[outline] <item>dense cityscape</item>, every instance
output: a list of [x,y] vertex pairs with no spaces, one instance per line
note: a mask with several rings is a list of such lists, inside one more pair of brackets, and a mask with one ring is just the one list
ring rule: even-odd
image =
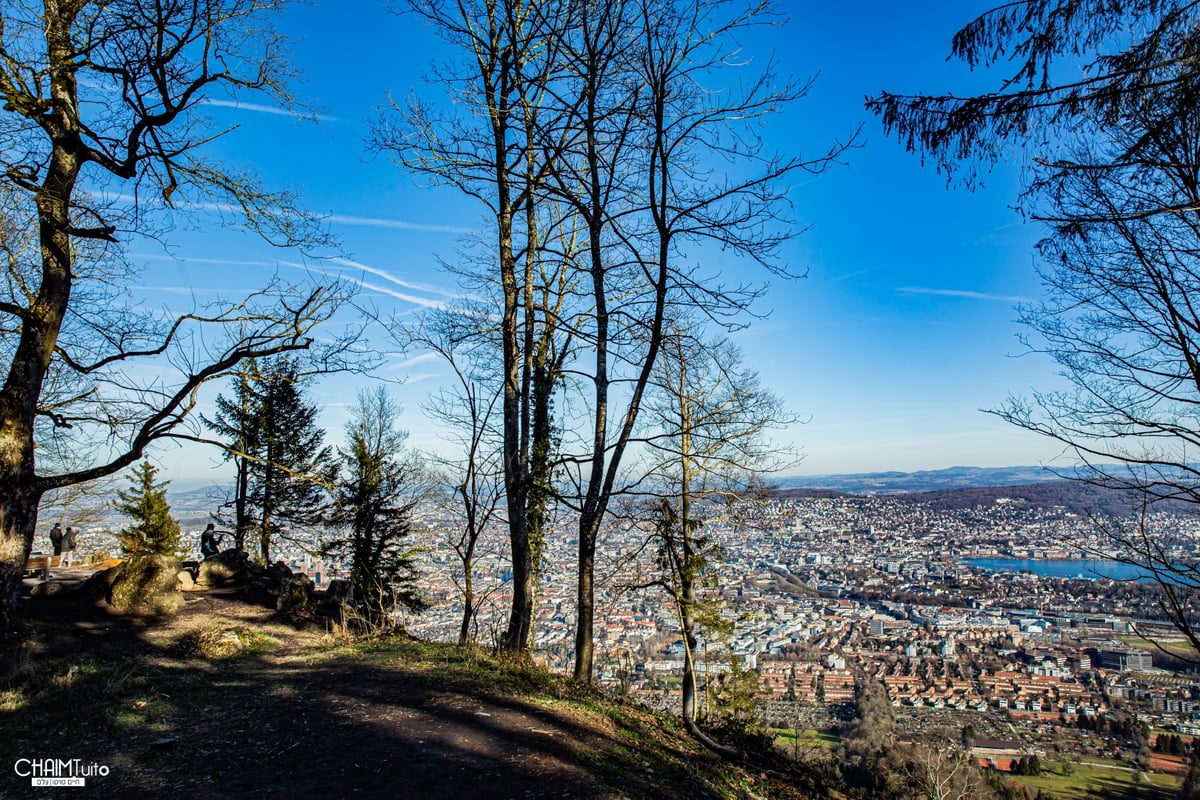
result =
[[[1080,574],[1094,565],[1120,566],[1095,557],[1114,548],[1095,520],[1059,507],[1039,508],[1015,498],[999,496],[990,505],[942,511],[900,495],[871,497],[777,498],[745,508],[736,524],[714,519],[705,527],[723,554],[713,565],[708,600],[735,624],[729,640],[701,642],[699,670],[703,681],[729,670],[731,659],[757,672],[763,712],[778,727],[828,728],[869,682],[881,682],[910,735],[931,727],[973,728],[1001,759],[1012,759],[1031,746],[1073,747],[1077,755],[1136,757],[1136,738],[1084,737],[1078,727],[1130,716],[1154,731],[1200,735],[1200,682],[1185,661],[1162,654],[1148,641],[1177,642],[1180,634],[1163,621],[1154,584],[1093,574],[1051,578],[1029,571],[972,567],[972,560],[1031,560],[1054,565],[1078,560]],[[606,541],[609,558],[598,640],[598,680],[609,688],[661,707],[677,707],[683,648],[675,606],[660,592],[623,589],[644,581],[654,559],[644,529],[630,525],[612,529]],[[573,533],[565,525],[548,538],[537,629],[537,656],[554,670],[568,670],[574,624]],[[414,634],[453,641],[462,611],[453,556],[437,546],[437,535],[431,532],[424,578],[433,608],[408,622]],[[480,582],[493,588],[474,628],[479,641],[489,645],[502,629],[506,605],[503,559],[480,565]],[[1145,527],[1180,556],[1194,548],[1200,525],[1195,517],[1160,512],[1144,520]]]

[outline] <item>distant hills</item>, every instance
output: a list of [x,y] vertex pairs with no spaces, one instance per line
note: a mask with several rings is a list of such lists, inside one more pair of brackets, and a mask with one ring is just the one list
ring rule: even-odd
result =
[[925,492],[952,489],[1007,486],[1062,481],[1062,476],[1040,466],[996,467],[992,468],[958,466],[940,470],[910,472],[887,472],[786,477],[776,481],[781,488],[798,488],[825,489],[852,494],[885,494]]
[[[1139,495],[1071,480],[1042,467],[1003,467],[999,468],[953,467],[949,469],[908,473],[900,472],[790,477],[778,481],[781,496],[827,497],[842,495],[890,495],[905,500],[924,503],[938,510],[958,510],[992,505],[1001,499],[1020,502],[1036,508],[1059,507],[1081,515],[1098,513],[1116,517],[1129,515],[1140,508]],[[1172,501],[1157,504],[1155,508],[1182,513],[1200,513],[1200,509],[1189,503]]]

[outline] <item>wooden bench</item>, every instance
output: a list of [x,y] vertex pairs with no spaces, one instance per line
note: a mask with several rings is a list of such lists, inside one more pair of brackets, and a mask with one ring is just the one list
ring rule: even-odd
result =
[[49,579],[49,568],[59,566],[61,562],[61,556],[40,554],[30,556],[25,563],[25,576],[35,576],[39,574],[42,580]]

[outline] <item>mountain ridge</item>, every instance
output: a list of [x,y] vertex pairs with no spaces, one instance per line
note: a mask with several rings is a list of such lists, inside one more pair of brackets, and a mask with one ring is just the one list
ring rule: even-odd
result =
[[777,485],[782,489],[804,488],[823,489],[856,494],[899,494],[951,489],[1015,486],[1067,480],[1067,467],[1057,470],[1046,466],[1027,466],[993,467],[958,466],[941,469],[910,472],[892,471],[857,473],[840,473],[805,476],[790,476],[778,478]]

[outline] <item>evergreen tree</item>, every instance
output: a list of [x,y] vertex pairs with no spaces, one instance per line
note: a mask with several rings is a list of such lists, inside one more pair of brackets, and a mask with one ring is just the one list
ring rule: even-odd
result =
[[218,397],[216,416],[204,422],[222,437],[229,458],[235,461],[237,471],[234,497],[236,544],[240,550],[252,534],[258,539],[260,561],[270,564],[272,546],[283,530],[298,526],[320,525],[326,490],[335,477],[332,449],[324,445],[324,431],[316,425],[318,407],[305,401],[304,390],[307,379],[294,359],[282,358],[268,365],[253,364],[237,376],[232,398]]
[[156,482],[157,469],[147,460],[133,470],[129,491],[118,491],[119,502],[113,506],[132,520],[133,524],[117,533],[117,538],[123,553],[127,556],[158,554],[174,557],[181,555],[179,523],[171,516],[170,508],[166,498],[165,488],[169,481]]
[[233,497],[221,507],[227,509],[232,505],[234,514],[232,521],[226,518],[224,512],[218,515],[225,524],[232,524],[235,534],[235,548],[245,550],[247,536],[256,524],[250,500],[250,466],[260,453],[260,438],[265,425],[261,415],[261,402],[254,386],[262,380],[256,362],[251,360],[235,374],[232,398],[228,398],[223,394],[216,398],[217,413],[213,418],[203,417],[204,424],[225,440],[226,460],[233,461],[235,468],[235,485]]
[[390,624],[392,612],[401,606],[416,611],[425,607],[417,591],[413,552],[405,546],[412,529],[412,515],[426,483],[420,463],[404,446],[408,434],[396,427],[399,409],[383,389],[360,393],[347,429],[347,448],[339,451],[342,471],[337,484],[335,506],[326,523],[339,534],[322,548],[326,554],[348,561],[357,604],[365,619],[373,626]]

